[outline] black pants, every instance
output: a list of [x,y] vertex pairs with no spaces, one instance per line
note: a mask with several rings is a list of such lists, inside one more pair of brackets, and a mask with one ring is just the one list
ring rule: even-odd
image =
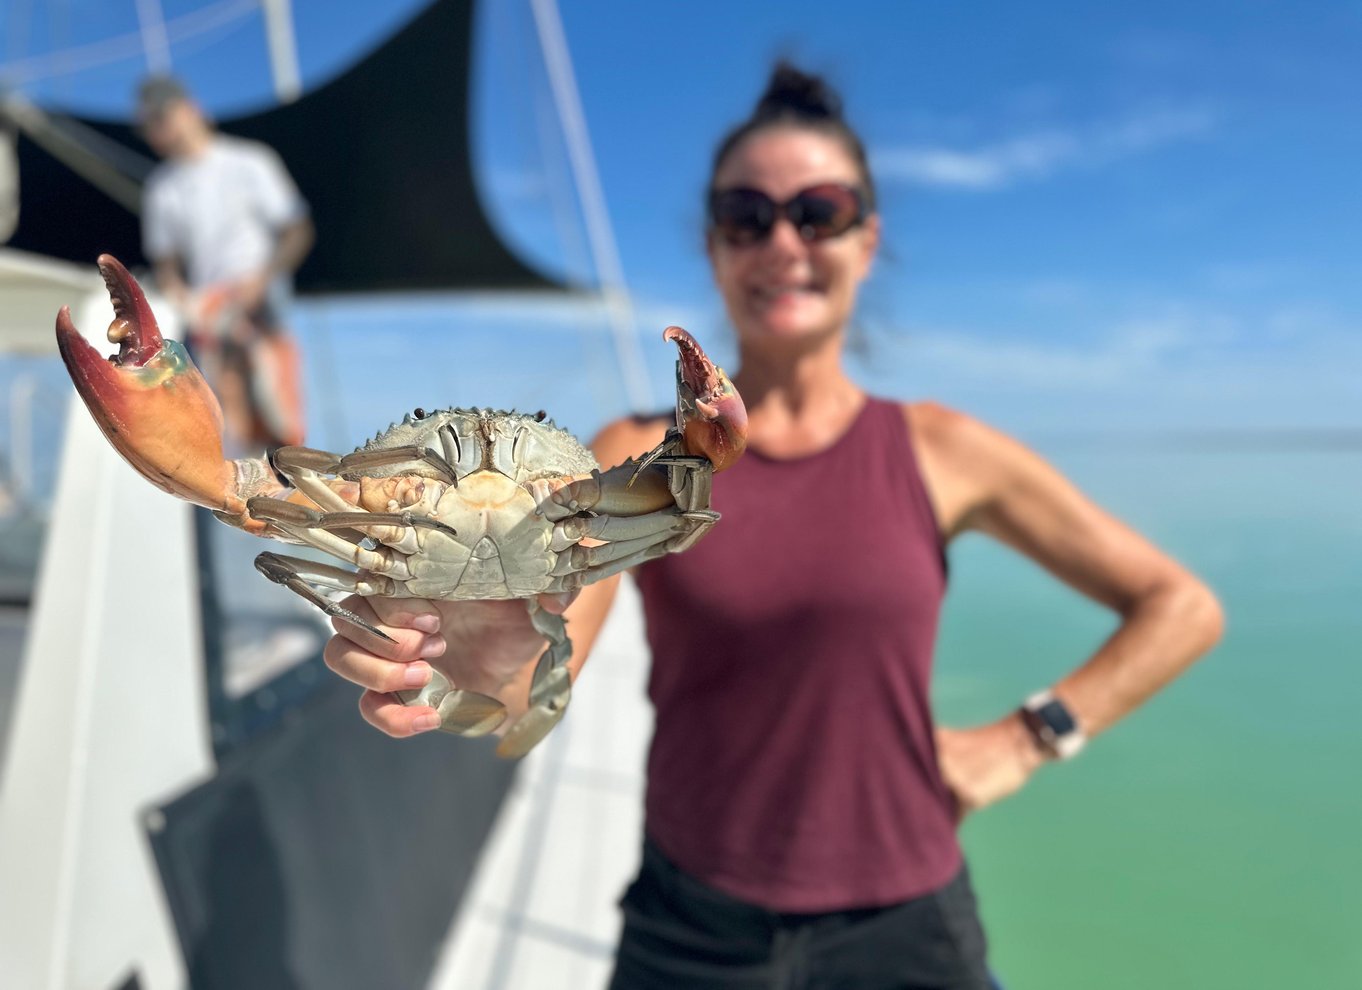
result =
[[621,901],[625,921],[610,990],[891,990],[998,990],[986,967],[986,945],[967,871],[963,869],[939,891],[892,906],[814,914],[776,913],[736,900],[698,881],[670,863],[650,841],[645,841],[641,872]]

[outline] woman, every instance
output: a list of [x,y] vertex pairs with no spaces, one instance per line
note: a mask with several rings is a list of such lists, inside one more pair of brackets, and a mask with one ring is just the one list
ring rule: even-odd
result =
[[[718,148],[709,191],[708,255],[738,339],[741,365],[733,378],[748,407],[749,449],[742,462],[713,481],[722,526],[693,549],[637,569],[654,657],[650,689],[658,718],[649,758],[644,868],[628,893],[614,987],[846,986],[990,987],[983,937],[955,832],[960,817],[1017,791],[1043,761],[1070,755],[1170,681],[1218,639],[1222,620],[1215,598],[1195,577],[1091,503],[1029,450],[967,416],[932,403],[899,404],[867,396],[841,367],[848,322],[879,245],[880,223],[864,149],[822,81],[780,65],[754,114]],[[1047,692],[989,724],[967,729],[935,728],[928,706],[930,662],[945,574],[944,544],[970,529],[1001,539],[1120,616],[1120,627],[1095,653]],[[357,600],[351,604],[398,640],[389,646],[346,628],[327,647],[329,664],[368,690],[360,704],[367,720],[393,736],[410,735],[438,724],[430,709],[403,708],[387,693],[428,679],[426,660],[443,654],[466,686],[520,699],[541,644],[518,603],[440,604]],[[593,442],[601,463],[616,463],[659,442],[666,420],[613,422]],[[611,604],[614,580],[586,588],[567,610],[580,668]]]

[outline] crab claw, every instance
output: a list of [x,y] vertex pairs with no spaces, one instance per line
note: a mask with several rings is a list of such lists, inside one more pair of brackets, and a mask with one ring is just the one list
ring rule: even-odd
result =
[[113,303],[115,317],[108,330],[108,339],[119,345],[119,353],[106,360],[73,326],[68,307],[61,308],[56,321],[56,336],[62,358],[81,397],[106,438],[133,467],[157,487],[196,504],[236,516],[245,512],[244,502],[236,492],[235,468],[222,454],[222,408],[181,344],[163,339],[143,291],[121,263],[106,253],[97,262]]
[[664,339],[675,342],[679,350],[677,369],[677,424],[687,453],[693,456],[704,456],[712,462],[716,471],[721,471],[735,463],[746,447],[747,415],[742,399],[723,370],[712,363],[700,346],[688,332],[678,326],[670,326],[663,332]]

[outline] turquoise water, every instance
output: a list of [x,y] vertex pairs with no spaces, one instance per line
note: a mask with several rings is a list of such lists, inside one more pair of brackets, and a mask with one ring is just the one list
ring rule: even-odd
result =
[[[1362,793],[1362,737],[1358,709],[1362,696],[1362,458],[1358,451],[1138,449],[1132,453],[1071,444],[1044,452],[1081,487],[1204,576],[1222,597],[1230,624],[1223,644],[1168,690],[1094,743],[1073,763],[1045,767],[1022,793],[966,822],[964,835],[991,940],[994,963],[1009,989],[1362,987]],[[991,719],[1036,687],[1051,683],[1110,632],[1114,622],[1023,560],[983,539],[964,538],[952,553],[953,584],[942,635],[936,694],[943,721],[962,724]]]

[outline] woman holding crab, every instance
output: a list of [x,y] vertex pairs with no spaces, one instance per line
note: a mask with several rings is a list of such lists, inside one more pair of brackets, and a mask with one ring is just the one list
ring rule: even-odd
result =
[[[985,943],[955,831],[960,818],[1015,792],[1045,761],[1068,757],[1168,683],[1217,641],[1223,619],[1213,594],[1182,567],[1086,499],[1030,450],[965,415],[929,402],[898,403],[867,396],[841,366],[848,322],[879,245],[880,220],[864,148],[823,81],[781,64],[752,116],[727,136],[715,156],[708,198],[707,248],[716,282],[737,333],[741,365],[733,379],[748,408],[748,450],[741,462],[713,480],[713,505],[724,517],[717,531],[684,554],[664,556],[637,569],[653,656],[650,690],[657,721],[649,757],[643,868],[623,901],[625,924],[614,981],[615,988],[785,986],[988,988]],[[970,529],[1010,545],[1121,617],[1117,631],[1069,675],[990,724],[965,729],[936,727],[927,693],[938,614],[946,582],[945,545]],[[426,602],[354,598],[348,604],[394,638],[387,644],[345,623],[325,651],[330,667],[367,689],[360,706],[366,719],[391,736],[407,736],[439,726],[432,709],[404,706],[390,693],[424,685],[435,657],[457,684],[520,700],[543,644],[519,602]],[[579,671],[615,597],[615,579],[588,586],[572,601],[544,598],[546,607],[567,612]],[[668,424],[661,418],[613,422],[592,443],[599,460],[610,465],[656,446]]]

